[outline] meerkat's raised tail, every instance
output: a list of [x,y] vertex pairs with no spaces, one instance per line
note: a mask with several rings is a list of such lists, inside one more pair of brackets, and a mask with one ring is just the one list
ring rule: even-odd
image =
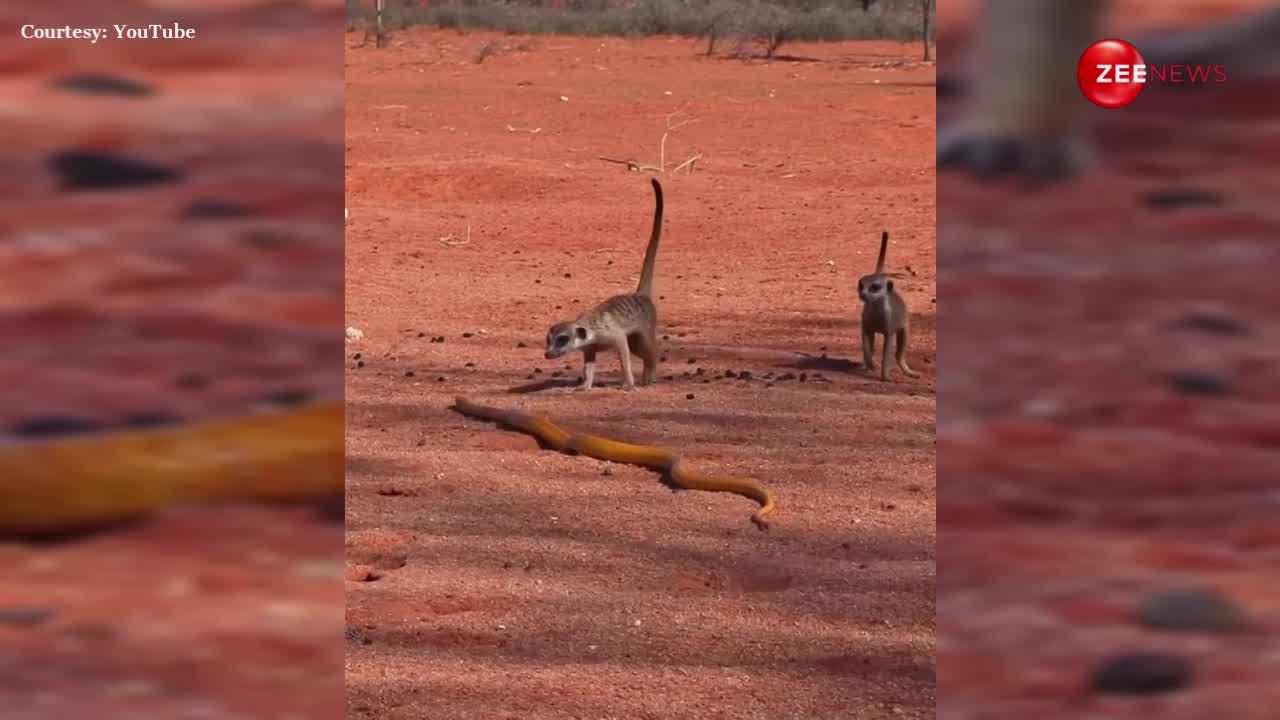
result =
[[882,231],[882,235],[879,253],[874,273],[879,274],[883,273],[883,270],[886,258],[888,241],[889,235],[886,229],[885,231]]
[[650,295],[651,291],[657,252],[660,239],[664,205],[662,188],[657,179],[651,179],[655,195],[655,210],[652,230],[648,246],[644,257],[640,279],[636,292],[638,294]]

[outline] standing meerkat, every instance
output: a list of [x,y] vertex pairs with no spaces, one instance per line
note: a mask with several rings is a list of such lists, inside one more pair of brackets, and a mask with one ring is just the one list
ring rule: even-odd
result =
[[597,351],[613,349],[619,353],[624,375],[624,388],[630,389],[635,386],[631,363],[631,354],[639,356],[645,362],[641,384],[652,384],[656,379],[658,356],[656,336],[657,310],[652,297],[652,284],[663,215],[663,191],[657,179],[651,179],[655,197],[655,210],[651,234],[644,258],[638,287],[634,293],[614,296],[572,321],[554,324],[548,332],[545,357],[552,360],[572,351],[581,351],[584,359],[584,380],[580,390],[590,390],[593,385]]
[[914,378],[920,376],[907,365],[905,357],[909,342],[909,313],[905,302],[895,288],[893,280],[884,271],[888,240],[888,231],[883,231],[875,271],[858,279],[858,295],[863,305],[861,323],[863,359],[865,368],[869,371],[875,370],[873,354],[876,334],[883,334],[885,339],[880,374],[881,380],[888,381],[891,348],[896,347],[894,354],[898,366],[905,375]]

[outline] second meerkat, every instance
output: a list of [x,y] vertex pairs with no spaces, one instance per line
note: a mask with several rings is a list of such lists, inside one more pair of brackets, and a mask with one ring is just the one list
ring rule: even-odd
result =
[[920,375],[908,366],[905,357],[909,343],[909,313],[905,302],[894,286],[894,281],[884,271],[888,240],[888,231],[883,231],[875,272],[858,278],[858,294],[863,306],[861,320],[862,346],[864,365],[869,372],[875,370],[874,355],[876,333],[885,337],[880,373],[881,380],[888,381],[890,354],[892,348],[898,366],[905,375],[914,378]]
[[579,389],[590,390],[594,382],[596,353],[601,350],[615,349],[620,356],[624,377],[624,388],[635,387],[631,363],[631,354],[639,356],[644,363],[641,385],[655,382],[658,357],[656,337],[657,309],[652,297],[652,287],[655,263],[660,238],[664,204],[662,187],[656,179],[651,179],[655,197],[655,210],[651,234],[644,258],[638,287],[634,293],[614,296],[572,321],[554,324],[548,331],[545,358],[552,359],[573,351],[581,351],[584,359],[584,380]]

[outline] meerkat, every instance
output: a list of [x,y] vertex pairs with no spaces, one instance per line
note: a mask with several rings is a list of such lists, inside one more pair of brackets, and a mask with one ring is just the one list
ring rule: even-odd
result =
[[905,356],[909,342],[909,313],[905,302],[894,286],[894,281],[884,271],[888,240],[888,231],[883,231],[879,253],[874,273],[862,276],[858,281],[858,295],[863,305],[861,323],[863,359],[866,371],[874,371],[875,334],[883,334],[885,339],[880,374],[881,380],[888,381],[890,354],[892,349],[898,366],[905,375],[914,378],[920,375],[908,366]]
[[639,283],[635,292],[612,297],[574,320],[553,325],[547,333],[545,358],[553,359],[574,351],[581,351],[584,359],[584,378],[579,390],[590,390],[593,386],[597,351],[615,349],[620,354],[625,390],[636,387],[631,364],[632,353],[645,362],[641,384],[652,384],[656,379],[658,357],[657,342],[657,308],[651,295],[656,257],[660,238],[664,204],[662,187],[656,179],[651,179],[655,197],[655,210],[650,238],[644,257]]
[[[1086,47],[1107,36],[1101,31],[1108,3],[1103,0],[984,0],[976,26],[976,63],[969,79],[974,89],[960,118],[938,134],[938,160],[940,166],[960,168],[984,179],[1013,174],[1039,181],[1060,181],[1096,166],[1096,154],[1083,133],[1091,104],[1083,97],[1077,82],[1077,64]],[[1233,79],[1266,70],[1278,47],[1275,39],[1280,33],[1280,5],[1273,5],[1210,26],[1132,39],[1147,64],[1225,64]]]

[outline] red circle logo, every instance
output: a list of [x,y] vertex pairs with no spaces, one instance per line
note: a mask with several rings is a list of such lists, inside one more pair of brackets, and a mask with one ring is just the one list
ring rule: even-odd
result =
[[1083,93],[1092,103],[1105,108],[1119,108],[1128,105],[1140,95],[1147,81],[1147,70],[1144,60],[1136,47],[1122,40],[1106,39],[1093,44],[1084,51],[1077,66],[1078,82]]

